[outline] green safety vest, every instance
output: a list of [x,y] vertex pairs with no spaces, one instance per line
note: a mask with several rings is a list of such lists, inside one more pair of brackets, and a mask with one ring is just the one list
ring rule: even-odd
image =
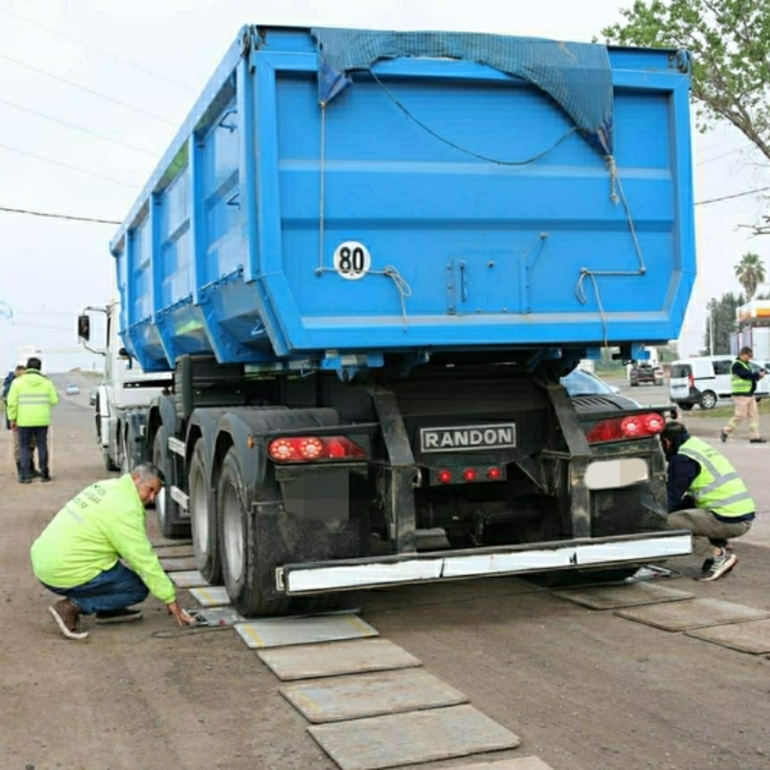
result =
[[18,427],[45,427],[50,425],[51,419],[51,407],[58,403],[59,399],[56,390],[51,381],[36,370],[31,369],[13,380],[8,396],[7,405],[8,420],[15,421]]
[[[754,379],[745,379],[732,374],[731,379],[731,386],[732,394],[737,395],[750,395],[754,387]],[[737,358],[733,365],[737,363],[744,367],[749,372],[753,371],[750,365],[739,358]]]
[[755,512],[755,504],[742,480],[726,457],[705,442],[697,438],[691,437],[679,447],[679,453],[696,461],[700,467],[700,473],[693,481],[688,491],[695,501],[698,508],[708,509],[722,517],[740,517]]

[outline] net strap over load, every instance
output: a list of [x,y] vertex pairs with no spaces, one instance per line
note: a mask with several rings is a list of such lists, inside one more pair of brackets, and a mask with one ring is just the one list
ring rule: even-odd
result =
[[589,143],[604,156],[612,155],[613,103],[612,75],[607,49],[603,45],[555,41],[537,38],[507,36],[476,33],[375,31],[323,28],[313,28],[312,34],[318,45],[319,57],[318,83],[320,104],[326,105],[352,82],[349,73],[356,70],[368,70],[378,60],[406,57],[448,58],[474,62],[487,65],[503,73],[523,79],[547,94],[563,109]]

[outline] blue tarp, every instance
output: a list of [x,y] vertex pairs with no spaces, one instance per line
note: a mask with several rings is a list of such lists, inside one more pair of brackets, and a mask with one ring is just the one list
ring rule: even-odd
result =
[[481,63],[510,75],[524,79],[552,97],[569,116],[592,145],[603,154],[612,155],[613,95],[611,70],[606,46],[601,45],[555,41],[543,39],[472,33],[426,32],[404,32],[314,28],[312,34],[317,42],[319,53],[319,101],[326,104],[352,82],[347,74],[355,70],[368,70],[377,60],[404,57],[444,57]]

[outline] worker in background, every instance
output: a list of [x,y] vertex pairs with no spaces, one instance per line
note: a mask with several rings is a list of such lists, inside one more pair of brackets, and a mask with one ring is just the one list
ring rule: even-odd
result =
[[668,464],[667,492],[668,496],[668,528],[674,530],[690,530],[694,536],[694,553],[705,556],[700,575],[696,579],[712,581],[724,576],[739,562],[727,541],[747,534],[755,517],[755,504],[746,487],[727,458],[707,443],[690,435],[683,424],[675,421],[668,423],[659,436]]
[[148,538],[145,526],[146,506],[154,502],[164,483],[163,473],[155,466],[148,463],[137,466],[132,473],[119,478],[100,481],[88,487],[67,503],[55,516],[31,547],[31,561],[34,574],[47,589],[64,597],[48,609],[64,638],[76,640],[86,639],[89,631],[78,629],[79,616],[95,614],[96,623],[103,624],[140,620],[143,612],[130,606],[144,601],[149,592],[163,602],[180,627],[195,621],[178,603],[174,585],[163,570]]
[[[5,378],[3,383],[2,394],[5,410],[6,424],[7,429],[11,431],[11,424],[8,415],[7,406],[8,396],[12,382],[24,373],[26,364],[19,362],[13,370],[9,371]],[[19,435],[17,430],[12,430],[13,444],[13,453],[18,479],[22,479],[21,469]],[[41,477],[40,473],[35,467],[33,457],[31,472],[32,477]],[[36,445],[33,437],[33,452]]]
[[731,391],[734,404],[734,415],[722,430],[720,436],[723,444],[741,422],[748,418],[750,443],[766,443],[766,439],[762,438],[760,434],[760,424],[758,407],[755,395],[757,384],[765,375],[765,369],[755,370],[749,363],[753,355],[752,349],[748,347],[742,347],[731,369]]
[[32,482],[33,454],[36,444],[41,477],[42,482],[52,481],[49,470],[48,441],[48,432],[51,420],[51,408],[60,401],[53,383],[41,373],[41,360],[35,356],[27,360],[25,372],[12,381],[8,395],[7,410],[12,430],[18,431],[20,455],[20,483],[27,484]]

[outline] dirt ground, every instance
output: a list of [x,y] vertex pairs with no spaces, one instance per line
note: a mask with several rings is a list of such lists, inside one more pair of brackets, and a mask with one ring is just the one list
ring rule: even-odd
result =
[[[87,643],[63,640],[45,609],[53,598],[32,578],[28,558],[29,546],[57,509],[85,485],[104,476],[86,397],[64,400],[54,414],[52,484],[18,485],[12,471],[9,432],[0,434],[0,565],[0,769],[5,770],[327,770],[336,767],[306,732],[307,722],[278,693],[278,681],[232,630],[178,631],[156,599],[147,600],[143,622],[113,627],[93,626]],[[522,580],[501,578],[449,585],[409,587],[350,595],[349,600],[381,634],[420,658],[428,671],[469,696],[471,704],[523,738],[519,749],[474,760],[537,755],[556,770],[690,770],[721,767],[737,770],[763,770],[770,766],[770,731],[766,709],[770,700],[770,661],[570,604]],[[689,579],[697,563],[692,558],[677,563],[687,574],[666,584],[770,611],[768,550],[746,537],[735,546],[742,562],[731,576],[710,585]],[[767,495],[763,482],[770,450],[763,447],[747,456],[747,480]],[[421,765],[426,770],[464,765],[468,759]],[[183,604],[195,606],[184,591]]]

